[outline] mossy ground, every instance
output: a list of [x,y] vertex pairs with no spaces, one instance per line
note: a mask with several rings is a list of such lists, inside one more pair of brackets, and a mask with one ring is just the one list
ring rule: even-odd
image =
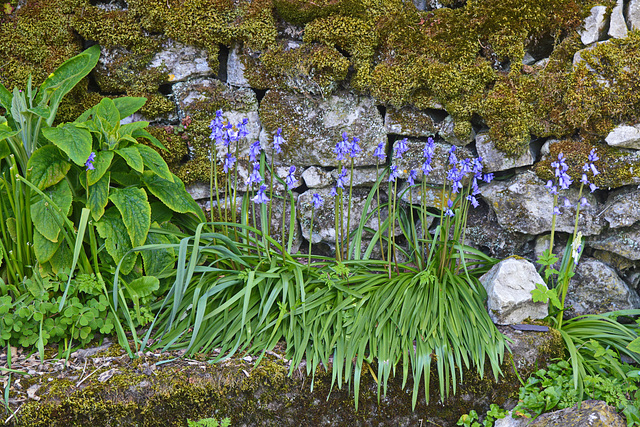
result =
[[[219,364],[207,364],[208,355],[199,355],[192,359],[177,359],[172,362],[154,365],[160,360],[177,356],[171,352],[159,358],[148,353],[136,359],[129,359],[119,346],[112,346],[107,352],[95,355],[85,373],[71,368],[67,374],[56,373],[23,379],[22,384],[25,389],[35,384],[42,385],[37,393],[41,400],[27,402],[16,416],[15,426],[109,426],[185,426],[187,419],[231,417],[233,425],[312,426],[323,425],[360,425],[398,423],[409,425],[430,421],[439,425],[453,425],[462,414],[472,410],[485,411],[491,403],[514,405],[519,386],[518,375],[526,377],[535,369],[546,365],[553,358],[562,356],[563,348],[559,334],[552,332],[543,339],[535,333],[524,339],[524,345],[539,346],[537,361],[516,359],[516,364],[508,354],[502,366],[503,376],[496,382],[488,371],[483,377],[465,370],[463,383],[458,385],[457,393],[441,401],[437,390],[437,372],[432,368],[430,404],[425,403],[422,387],[415,410],[411,406],[411,379],[404,388],[398,375],[390,381],[386,395],[378,400],[378,386],[367,368],[363,370],[358,411],[354,408],[353,396],[347,385],[331,390],[331,374],[319,368],[314,378],[307,377],[302,366],[289,377],[288,368],[282,359],[269,355],[257,366],[238,357]],[[111,378],[101,382],[99,376],[109,369],[116,370]],[[110,365],[104,362],[112,357]]]

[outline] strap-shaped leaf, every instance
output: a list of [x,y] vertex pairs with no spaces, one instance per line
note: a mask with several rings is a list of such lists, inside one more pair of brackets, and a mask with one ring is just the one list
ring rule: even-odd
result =
[[27,163],[27,179],[38,188],[42,190],[58,183],[65,177],[71,166],[66,157],[55,145],[45,145],[34,152]]
[[41,234],[41,233],[36,230],[34,232],[34,243],[33,241],[34,251],[37,261],[42,264],[50,260],[58,249],[60,245],[60,241],[56,242],[52,242]]
[[51,110],[50,116],[47,120],[47,124],[51,126],[55,118],[59,104],[63,96],[67,94],[72,88],[94,68],[98,61],[100,54],[100,45],[94,45],[78,55],[75,56],[66,61],[51,74],[47,78],[41,85],[35,100],[35,104],[40,104],[44,96],[51,96],[49,103]]
[[147,99],[144,97],[122,97],[113,99],[114,105],[118,109],[120,118],[123,119],[129,116],[139,110],[146,103]]
[[96,157],[93,163],[94,169],[87,171],[89,185],[92,185],[99,181],[105,173],[109,168],[111,164],[114,154],[112,151],[104,150],[96,153]]
[[55,207],[38,195],[33,196],[36,200],[31,206],[31,218],[34,226],[44,237],[53,242],[57,242],[61,228],[64,224],[64,219],[70,212],[72,201],[72,192],[67,181],[63,180],[58,183],[42,191],[57,205]]
[[131,168],[140,173],[142,173],[144,169],[143,157],[137,147],[133,146],[134,147],[127,147],[116,150],[116,153],[122,157],[127,163]]
[[109,195],[110,173],[105,173],[99,181],[89,186],[87,202],[87,206],[91,211],[92,218],[97,221],[101,218],[104,213],[109,200]]
[[114,204],[121,214],[133,247],[144,245],[151,223],[151,209],[147,198],[147,194],[143,188],[128,187],[123,189],[115,188],[110,191],[109,198]]
[[190,212],[194,214],[204,222],[204,215],[200,207],[186,191],[184,185],[181,180],[174,175],[173,182],[164,179],[149,171],[145,171],[142,178],[143,182],[149,191],[168,207],[176,212],[182,213],[186,213]]
[[46,128],[42,130],[43,135],[67,154],[72,161],[78,165],[84,165],[88,158],[92,150],[92,137],[90,132],[84,128],[76,126],[74,123],[66,123],[62,125],[54,128]]
[[139,150],[142,157],[146,169],[153,172],[161,178],[166,180],[173,181],[173,175],[170,171],[166,163],[162,157],[153,149],[147,146],[140,144],[135,147]]
[[[96,229],[101,238],[105,240],[105,247],[108,253],[113,259],[117,263],[121,261],[123,257],[132,247],[125,224],[119,211],[114,207],[110,207],[96,224]],[[121,267],[122,274],[127,274],[131,271],[135,264],[136,254],[129,254],[125,259]]]

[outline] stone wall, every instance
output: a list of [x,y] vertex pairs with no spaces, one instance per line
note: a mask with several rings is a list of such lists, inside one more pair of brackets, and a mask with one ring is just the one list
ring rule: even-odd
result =
[[[497,179],[481,188],[481,205],[470,214],[467,242],[498,258],[517,254],[533,260],[546,248],[551,228],[552,198],[543,185],[554,175],[550,165],[562,152],[576,184],[588,153],[594,148],[600,158],[596,164],[601,173],[593,179],[599,190],[587,195],[590,206],[581,210],[579,225],[587,244],[573,289],[589,301],[603,301],[593,312],[639,306],[636,290],[640,282],[636,266],[640,257],[640,190],[640,31],[640,0],[507,0],[413,0],[211,0],[207,1],[153,0],[110,1],[56,0],[51,2],[23,1],[9,4],[0,20],[0,81],[8,87],[23,86],[30,72],[37,83],[63,61],[94,42],[102,46],[102,59],[86,83],[75,90],[60,109],[59,120],[70,120],[105,96],[146,96],[149,102],[134,120],[151,120],[153,132],[169,149],[161,154],[198,199],[209,200],[210,142],[208,125],[218,108],[234,123],[247,117],[249,134],[240,149],[243,158],[256,139],[267,149],[276,130],[281,127],[286,142],[274,160],[282,177],[295,164],[298,181],[295,193],[298,221],[295,247],[305,248],[310,237],[317,251],[330,252],[335,240],[331,207],[316,213],[313,237],[309,235],[311,193],[328,194],[337,176],[334,147],[344,133],[359,138],[364,154],[355,164],[353,207],[355,218],[378,172],[374,148],[382,142],[389,156],[398,140],[408,138],[409,151],[398,165],[403,187],[409,169],[419,167],[423,143],[431,136],[436,142],[435,166],[442,169],[427,178],[435,192],[441,183],[448,150],[453,143],[467,156],[481,155],[486,172],[494,172]],[[558,217],[556,254],[561,252],[574,223],[575,206]],[[415,192],[403,201],[438,206],[439,197]],[[242,158],[238,191],[247,191],[248,163]],[[578,187],[566,191],[567,199],[576,206]],[[599,295],[606,286],[608,298]]]

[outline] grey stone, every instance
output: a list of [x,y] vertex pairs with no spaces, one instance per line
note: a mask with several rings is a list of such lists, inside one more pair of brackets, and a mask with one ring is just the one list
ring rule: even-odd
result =
[[[346,132],[349,138],[360,137],[361,155],[354,159],[354,166],[375,166],[376,162],[373,152],[380,142],[386,142],[386,133],[382,119],[373,98],[344,92],[332,95],[326,98],[309,96],[277,90],[269,90],[260,104],[260,116],[264,124],[268,123],[275,128],[263,128],[260,137],[269,159],[272,153],[270,147],[277,127],[282,127],[282,135],[286,142],[282,146],[283,153],[276,155],[276,163],[281,164],[294,164],[300,166],[311,166],[338,167],[338,162],[334,150],[336,143],[342,139],[342,133]],[[349,164],[349,158],[342,163]]]
[[164,66],[169,74],[168,82],[179,82],[193,77],[210,75],[216,73],[208,66],[208,55],[206,50],[183,44],[168,38],[163,44],[160,51],[158,51],[152,59],[149,65],[152,67],[157,67]]
[[242,61],[240,49],[239,44],[235,43],[229,53],[227,64],[227,83],[234,86],[243,87],[248,87],[250,86],[247,80],[244,75],[245,66]]
[[617,413],[615,408],[606,404],[607,402],[591,400],[584,400],[581,404],[577,404],[572,407],[540,415],[527,426],[532,427],[560,427],[573,426],[606,427],[625,427],[627,424],[622,416]]
[[[360,168],[353,168],[353,179],[352,183],[353,187],[372,187],[376,182],[380,174],[383,173],[383,168],[367,167],[362,167]],[[334,185],[339,174],[337,169],[333,169],[330,173],[332,180],[331,185]],[[351,172],[350,168],[347,168],[347,184],[351,184]]]
[[636,30],[640,29],[640,0],[630,0],[627,7],[627,22],[630,30]]
[[584,28],[580,33],[582,44],[588,45],[599,41],[603,35],[606,25],[606,13],[607,9],[606,6],[593,6],[590,11],[590,15],[585,19]]
[[518,324],[527,319],[540,319],[548,316],[548,304],[539,302],[533,303],[531,291],[535,289],[537,283],[546,286],[544,281],[530,262],[520,258],[507,258],[494,266],[491,270],[481,277],[480,281],[487,291],[488,296],[487,305],[490,316],[494,323],[503,325],[510,324]]
[[608,35],[614,38],[626,38],[628,30],[625,20],[623,12],[624,6],[624,0],[617,0],[616,5],[612,10],[610,17]]
[[525,52],[522,62],[523,65],[531,65],[535,64],[536,60],[529,52]]
[[640,124],[636,124],[634,125],[620,125],[613,129],[607,136],[605,140],[609,146],[636,149],[640,149]]
[[640,220],[640,189],[634,187],[631,189],[620,189],[610,194],[606,202],[603,210],[605,219],[609,224],[610,228],[628,227]]
[[608,251],[634,261],[640,260],[640,228],[636,226],[612,229],[608,229],[596,236],[593,236],[587,239],[587,245],[593,248]]
[[440,128],[438,134],[441,137],[450,144],[460,146],[464,146],[474,141],[475,135],[475,131],[471,128],[470,132],[461,139],[456,135],[454,131],[455,125],[455,119],[449,115],[444,120],[439,126]]
[[523,427],[527,426],[530,420],[526,418],[513,418],[512,413],[514,411],[509,411],[506,417],[501,419],[496,419],[494,423],[494,427]]
[[[482,196],[494,210],[497,216],[499,224],[505,229],[531,235],[535,235],[551,231],[553,208],[553,196],[549,194],[542,181],[531,171],[526,171],[506,181],[494,181],[482,187],[481,192]],[[583,194],[591,206],[581,208],[578,226],[583,235],[588,236],[599,234],[603,228],[603,219],[598,215],[601,210],[596,199],[591,193]],[[578,201],[578,189],[571,188],[567,190],[563,190],[561,196],[569,198],[572,208],[561,208],[562,215],[558,215],[556,221],[556,231],[573,233],[575,222],[575,207]]]
[[492,172],[501,171],[523,166],[528,166],[533,164],[534,160],[530,150],[526,150],[526,152],[517,158],[508,157],[496,148],[488,133],[479,133],[476,137],[476,148],[478,155],[482,158],[482,162],[485,172]]
[[570,281],[564,307],[571,307],[567,311],[571,317],[588,314],[600,314],[612,311],[640,308],[640,298],[635,290],[631,289],[618,275],[615,270],[602,262],[591,258],[581,259],[575,270],[575,275]]
[[333,179],[330,172],[316,166],[311,166],[306,168],[302,174],[302,178],[309,189],[310,188],[317,188],[328,187],[332,185]]
[[411,107],[406,107],[399,109],[391,107],[387,109],[385,116],[385,126],[388,133],[414,137],[424,137],[433,136],[437,134],[440,127],[438,118],[434,114],[416,109]]

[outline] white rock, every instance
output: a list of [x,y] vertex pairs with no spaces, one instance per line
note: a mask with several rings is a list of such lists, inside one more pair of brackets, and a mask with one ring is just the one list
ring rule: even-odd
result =
[[627,9],[627,22],[630,30],[635,30],[640,29],[640,0],[630,0]]
[[599,41],[606,26],[606,6],[599,5],[601,6],[595,6],[591,8],[591,14],[585,19],[584,28],[580,33],[582,42],[585,46]]
[[523,418],[512,418],[512,411],[510,411],[505,418],[500,419],[496,419],[494,423],[494,427],[524,427],[528,425],[531,419]]
[[534,164],[534,159],[529,148],[520,156],[516,158],[510,157],[499,151],[487,133],[481,133],[476,136],[476,147],[478,154],[482,159],[483,167],[483,172],[492,172],[501,171],[523,166],[528,166]]
[[608,145],[616,147],[638,149],[640,149],[640,123],[632,126],[628,125],[620,125],[610,132],[605,139]]
[[311,166],[305,170],[302,174],[302,178],[309,189],[310,188],[317,188],[328,187],[331,185],[332,181],[331,173],[326,171],[319,167],[315,166]]
[[231,50],[227,62],[227,83],[234,86],[244,87],[248,87],[250,86],[247,80],[244,75],[245,67],[241,60],[240,56],[240,52],[239,45],[235,44]]
[[616,6],[613,9],[611,13],[609,27],[608,35],[614,38],[626,38],[628,30],[623,14],[624,2],[623,0],[617,0]]
[[215,74],[209,66],[207,60],[208,56],[206,50],[200,49],[177,42],[169,38],[163,45],[161,50],[153,57],[150,63],[150,67],[159,67],[164,64],[169,74],[169,81],[174,82],[183,81],[191,77]]
[[541,284],[546,287],[543,279],[538,273],[533,265],[525,259],[507,258],[494,266],[491,270],[481,277],[480,281],[487,291],[488,297],[487,303],[490,317],[494,323],[503,325],[510,324],[518,324],[528,318],[533,319],[540,319],[548,316],[548,304],[539,302],[534,303],[530,292],[535,289],[537,284]]

